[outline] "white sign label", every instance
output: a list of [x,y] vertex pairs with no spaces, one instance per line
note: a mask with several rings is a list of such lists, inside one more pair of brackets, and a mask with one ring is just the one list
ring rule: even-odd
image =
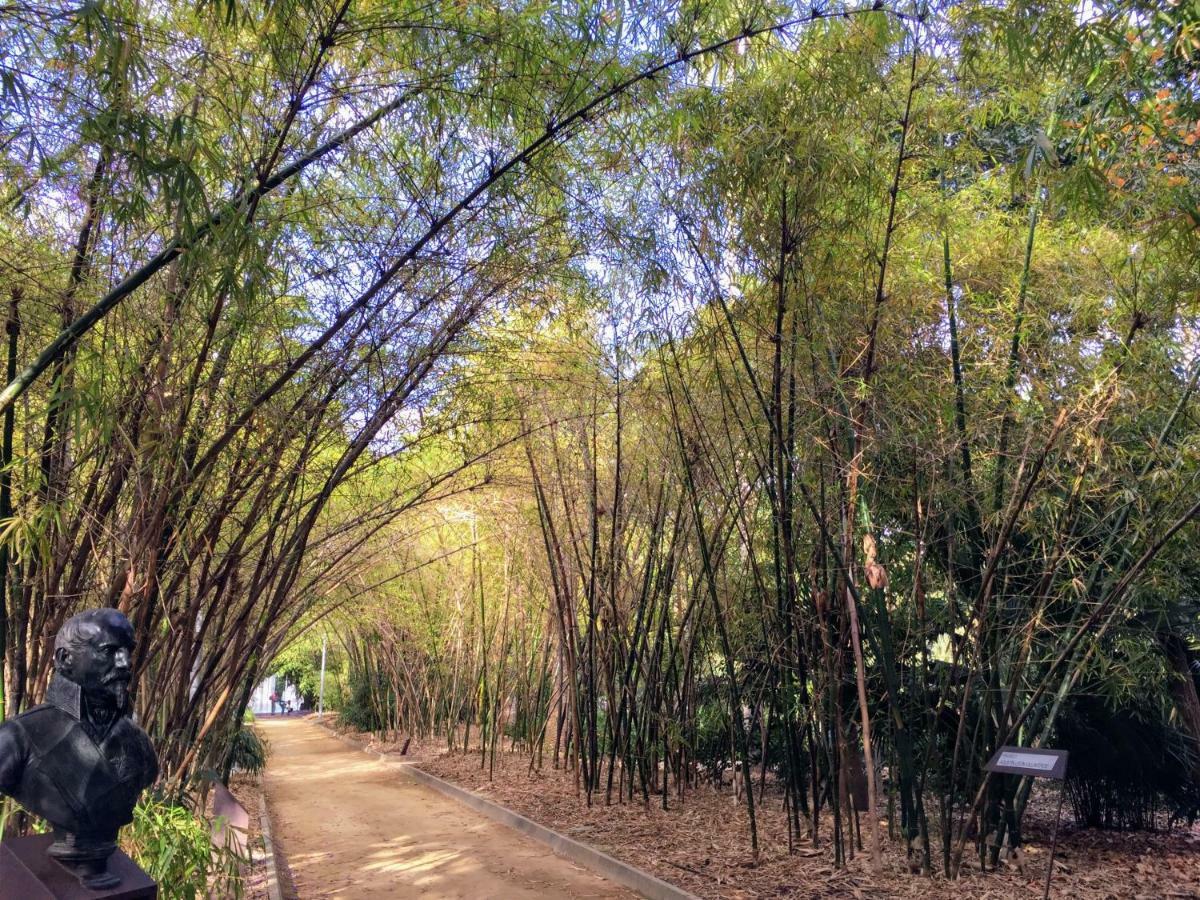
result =
[[1007,751],[1002,753],[997,761],[997,765],[1016,767],[1039,771],[1049,771],[1053,769],[1057,760],[1056,756],[1040,754],[1032,752],[1017,752]]

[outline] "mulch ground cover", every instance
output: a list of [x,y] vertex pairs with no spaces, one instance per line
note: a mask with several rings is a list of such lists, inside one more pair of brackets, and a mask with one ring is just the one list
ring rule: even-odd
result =
[[[497,754],[493,779],[477,755],[443,754],[422,760],[424,770],[494,800],[556,830],[597,847],[704,898],[829,897],[964,898],[1041,898],[1048,854],[1053,805],[1035,803],[1026,819],[1026,843],[1021,861],[980,873],[976,859],[966,858],[960,879],[951,883],[938,872],[929,877],[909,873],[902,841],[889,841],[884,828],[884,864],[879,874],[869,873],[867,853],[859,851],[845,868],[834,868],[831,847],[802,843],[789,853],[785,818],[780,797],[768,791],[758,811],[760,854],[756,861],[750,853],[745,805],[735,801],[731,790],[701,786],[681,799],[671,793],[665,812],[658,797],[647,807],[640,802],[605,805],[603,790],[594,796],[590,809],[570,773],[547,768],[530,772],[528,757],[509,753]],[[1064,810],[1051,894],[1055,898],[1200,900],[1200,826],[1159,833],[1077,830]],[[934,864],[941,865],[935,846]]]

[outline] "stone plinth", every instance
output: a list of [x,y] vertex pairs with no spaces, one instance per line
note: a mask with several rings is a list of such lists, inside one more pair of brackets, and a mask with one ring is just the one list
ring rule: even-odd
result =
[[0,900],[158,900],[157,885],[119,848],[109,859],[108,870],[122,880],[118,887],[97,891],[83,887],[74,875],[45,854],[46,849],[54,840],[53,835],[47,834],[9,840],[0,844]]

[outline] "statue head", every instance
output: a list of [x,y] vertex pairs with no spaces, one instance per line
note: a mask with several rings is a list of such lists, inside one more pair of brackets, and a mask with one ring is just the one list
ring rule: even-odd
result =
[[59,631],[55,641],[54,666],[56,673],[79,686],[89,703],[122,711],[126,708],[130,680],[132,676],[131,657],[134,644],[133,628],[126,616],[116,609],[104,608],[85,611],[70,618]]

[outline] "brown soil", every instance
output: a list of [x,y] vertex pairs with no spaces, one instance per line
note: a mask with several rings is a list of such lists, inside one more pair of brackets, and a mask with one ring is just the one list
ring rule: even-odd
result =
[[[549,768],[531,774],[527,757],[502,752],[496,756],[494,779],[490,781],[478,754],[448,756],[420,765],[423,769],[487,797],[706,898],[825,897],[887,897],[938,900],[953,898],[1040,898],[1045,877],[1053,806],[1038,805],[1029,815],[1023,864],[1005,865],[997,872],[980,873],[969,852],[959,881],[908,874],[902,841],[889,842],[884,828],[884,868],[878,876],[869,874],[863,852],[842,869],[834,869],[828,844],[801,843],[789,854],[786,824],[779,797],[769,789],[757,813],[761,854],[756,862],[750,853],[745,805],[735,801],[731,790],[703,786],[688,793],[683,801],[671,793],[667,812],[661,809],[661,797],[652,797],[648,809],[640,801],[605,806],[604,790],[594,796],[591,809],[576,789],[572,775]],[[1200,827],[1166,834],[1138,834],[1075,830],[1064,811],[1051,897],[1087,900],[1160,900],[1200,900]],[[940,867],[940,846],[935,846],[934,865]],[[826,842],[831,832],[827,823],[821,835]]]
[[264,783],[279,860],[287,862],[280,873],[285,897],[367,900],[374,898],[420,897],[480,900],[487,898],[626,898],[632,895],[607,881],[550,853],[545,847],[481,817],[453,801],[408,780],[389,765],[348,746],[317,725],[302,719],[264,719],[257,724],[271,743],[271,755]]

